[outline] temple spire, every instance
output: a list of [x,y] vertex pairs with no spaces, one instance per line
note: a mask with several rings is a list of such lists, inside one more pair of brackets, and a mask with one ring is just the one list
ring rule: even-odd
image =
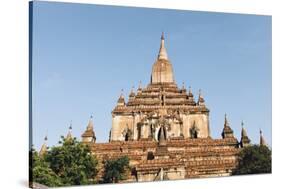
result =
[[242,148],[250,145],[251,140],[250,140],[244,127],[244,123],[242,120],[241,124],[242,128],[241,132],[241,136],[240,145]]
[[262,131],[260,128],[260,146],[266,146],[266,142],[263,136]]
[[172,65],[169,60],[168,58],[167,51],[165,47],[164,35],[162,32],[160,47],[157,59],[153,65],[152,70],[151,79],[151,83],[154,84],[158,84],[167,83],[174,84],[173,70]]
[[134,87],[133,85],[130,93],[129,96],[129,101],[133,100],[135,96]]
[[228,138],[232,138],[234,137],[233,132],[233,130],[231,128],[227,118],[227,114],[225,112],[224,127],[222,133],[222,137],[223,139]]
[[161,59],[168,60],[168,57],[167,52],[165,47],[165,43],[164,32],[162,32],[161,38],[160,51],[159,49],[158,59]]
[[125,100],[123,92],[123,90],[122,88],[120,96],[117,102],[117,105],[120,106],[125,106]]
[[205,101],[202,95],[202,93],[201,89],[199,89],[199,93],[197,105],[205,105]]
[[247,137],[247,133],[244,127],[244,122],[242,120],[241,125],[242,128],[241,133],[242,138],[243,137]]
[[93,115],[91,115],[89,120],[87,128],[88,130],[92,130],[93,128]]
[[185,82],[182,82],[182,90],[183,90],[187,89],[185,87]]
[[82,135],[82,141],[85,142],[94,142],[95,144],[96,138],[94,130],[93,117],[92,115],[91,115],[87,126],[85,131]]
[[66,140],[68,140],[72,139],[72,122],[71,120],[68,132],[66,138]]
[[225,112],[225,116],[224,127],[230,126],[229,125],[227,118],[227,114]]
[[44,138],[44,142],[39,152],[39,156],[41,156],[41,157],[46,153],[48,148],[47,143],[47,139],[48,141],[47,134]]

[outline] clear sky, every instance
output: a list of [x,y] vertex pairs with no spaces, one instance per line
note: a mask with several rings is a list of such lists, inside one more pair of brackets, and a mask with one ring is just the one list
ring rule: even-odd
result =
[[127,98],[132,86],[137,87],[140,79],[145,86],[149,83],[152,65],[156,59],[159,48],[161,31],[165,32],[168,55],[173,65],[174,73],[177,84],[181,87],[183,81],[188,88],[190,84],[197,100],[198,89],[201,89],[207,105],[210,110],[210,122],[211,134],[213,138],[221,138],[221,133],[224,121],[224,114],[227,113],[228,119],[236,137],[240,140],[241,134],[241,120],[244,120],[246,130],[253,143],[257,143],[259,139],[259,128],[263,130],[266,141],[271,145],[271,132],[272,128],[271,115],[272,98],[271,75],[271,16],[265,16],[217,13],[156,9],[120,7],[67,3],[35,2],[33,18],[33,143],[37,149],[41,146],[44,136],[48,135],[48,142],[49,146],[56,145],[61,135],[66,135],[72,119],[73,135],[79,138],[86,127],[92,113],[94,120],[94,128],[98,142],[107,142],[111,125],[111,111],[115,106],[122,88]]

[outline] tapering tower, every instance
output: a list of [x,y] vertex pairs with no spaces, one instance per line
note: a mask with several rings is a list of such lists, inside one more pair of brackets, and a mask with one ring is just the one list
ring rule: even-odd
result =
[[151,78],[150,83],[146,86],[141,86],[141,83],[136,92],[136,94],[132,88],[127,103],[122,92],[112,113],[112,127],[110,137],[110,141],[150,140],[155,141],[160,141],[160,131],[165,133],[165,140],[190,138],[194,138],[193,133],[195,127],[196,131],[196,138],[207,138],[210,136],[209,123],[209,111],[205,104],[205,101],[200,91],[197,103],[190,88],[188,93],[184,86],[180,88],[177,85],[175,81],[173,67],[169,59],[165,45],[164,35],[162,32],[159,52],[155,61],[152,67]]
[[159,51],[156,62],[154,64],[152,68],[151,81],[152,84],[167,83],[174,83],[173,69],[171,64],[168,58],[167,51],[165,47],[165,44],[164,33],[162,33],[161,40],[160,48]]
[[39,152],[39,156],[43,156],[47,151],[48,150],[47,141],[48,139],[46,135],[44,138],[44,142],[42,146],[41,147],[40,151]]
[[266,142],[263,136],[262,131],[261,129],[260,132],[260,146],[266,146]]
[[94,131],[93,116],[91,116],[88,123],[87,127],[85,131],[82,135],[82,141],[85,142],[91,142],[95,143],[96,139],[95,133]]
[[244,127],[244,123],[242,120],[241,124],[242,128],[241,132],[241,136],[240,145],[242,148],[245,147],[249,146],[251,141],[248,136],[246,131]]
[[233,131],[231,128],[227,119],[227,115],[225,114],[224,128],[223,129],[222,136],[223,140],[225,138],[234,138]]
[[72,139],[72,120],[68,129],[68,132],[65,139],[68,140]]

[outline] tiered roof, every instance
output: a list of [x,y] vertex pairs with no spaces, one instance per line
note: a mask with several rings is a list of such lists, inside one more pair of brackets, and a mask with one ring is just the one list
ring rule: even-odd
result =
[[164,37],[162,33],[161,39],[161,43],[159,53],[155,62],[152,69],[151,80],[147,87],[141,88],[141,85],[136,92],[132,89],[129,95],[129,99],[127,103],[126,103],[122,92],[117,104],[112,113],[138,112],[139,111],[154,111],[164,107],[167,109],[180,109],[184,111],[197,112],[197,111],[204,112],[210,112],[205,106],[205,101],[200,90],[197,104],[195,101],[190,87],[188,93],[184,86],[180,89],[177,85],[174,80],[172,64],[170,63],[164,43]]

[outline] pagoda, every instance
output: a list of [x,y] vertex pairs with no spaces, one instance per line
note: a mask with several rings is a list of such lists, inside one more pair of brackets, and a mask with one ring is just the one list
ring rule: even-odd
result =
[[127,102],[122,91],[112,112],[112,127],[109,136],[109,142],[105,143],[96,143],[96,138],[93,129],[93,120],[91,118],[86,130],[82,136],[84,143],[90,146],[92,153],[100,160],[98,177],[101,178],[103,173],[102,169],[104,160],[111,159],[115,159],[124,156],[129,156],[131,171],[127,173],[128,177],[122,182],[150,181],[159,180],[168,180],[222,176],[230,176],[236,167],[238,161],[237,156],[241,147],[249,145],[250,141],[248,138],[244,127],[242,127],[242,132],[241,143],[235,138],[226,115],[221,135],[222,139],[213,139],[210,134],[209,115],[210,111],[207,107],[203,96],[201,90],[196,101],[190,87],[187,91],[186,86],[178,87],[174,77],[174,72],[172,64],[168,56],[165,44],[164,34],[162,33],[159,52],[152,68],[150,83],[143,88],[140,84],[136,91],[132,90],[130,93]]
[[[143,88],[140,85],[136,92],[131,91],[128,102],[126,102],[122,93],[116,106],[112,112],[112,127],[110,141],[146,140],[155,141],[159,141],[160,134],[160,130],[162,127],[166,140],[175,139],[200,138],[206,138],[210,137],[209,122],[209,109],[205,106],[204,99],[199,92],[198,102],[195,102],[191,89],[188,92],[185,87],[179,88],[174,79],[173,67],[168,57],[165,45],[164,36],[162,32],[160,49],[156,60],[152,67],[151,80],[147,86]],[[161,124],[164,120],[165,123]]]

